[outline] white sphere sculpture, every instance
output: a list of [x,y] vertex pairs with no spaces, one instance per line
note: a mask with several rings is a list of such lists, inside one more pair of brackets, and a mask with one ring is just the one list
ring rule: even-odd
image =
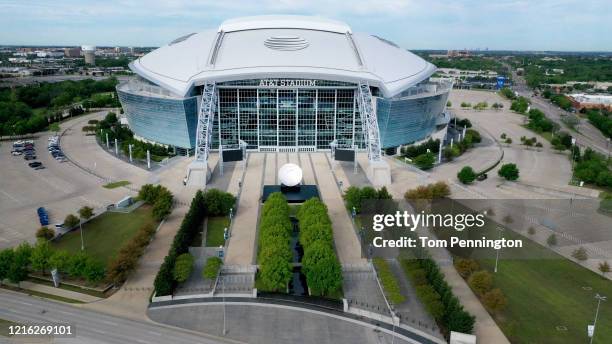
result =
[[300,184],[302,180],[303,175],[302,170],[298,165],[290,163],[282,165],[279,171],[279,179],[282,184],[289,187],[292,187]]

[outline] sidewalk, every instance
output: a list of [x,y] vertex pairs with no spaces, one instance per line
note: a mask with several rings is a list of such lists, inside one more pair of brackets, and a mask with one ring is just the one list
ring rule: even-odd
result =
[[31,282],[27,281],[22,281],[19,283],[19,287],[26,290],[48,294],[54,295],[83,302],[84,303],[96,302],[103,299],[90,295],[86,294],[49,286],[41,284]]

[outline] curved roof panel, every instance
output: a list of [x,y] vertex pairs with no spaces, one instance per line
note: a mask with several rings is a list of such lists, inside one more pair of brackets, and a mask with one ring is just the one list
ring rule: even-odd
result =
[[390,97],[430,76],[436,67],[415,55],[385,40],[363,33],[351,33],[350,27],[343,23],[314,17],[292,16],[261,16],[234,19],[226,21],[216,30],[209,30],[177,39],[170,44],[159,48],[133,62],[130,66],[137,74],[179,95],[186,95],[192,86],[203,84],[206,80],[217,81],[227,81],[244,79],[281,77],[310,78],[355,82],[368,82],[373,86],[378,86],[386,97]]

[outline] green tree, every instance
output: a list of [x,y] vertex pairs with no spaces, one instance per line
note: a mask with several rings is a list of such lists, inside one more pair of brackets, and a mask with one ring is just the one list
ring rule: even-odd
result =
[[260,262],[259,279],[262,285],[266,290],[275,291],[285,291],[292,276],[291,267],[290,263],[285,258],[277,256],[272,256]]
[[51,123],[49,126],[49,131],[54,131],[52,132],[58,133],[61,129],[59,124],[57,123]]
[[483,270],[472,273],[468,280],[468,283],[472,289],[479,295],[483,295],[491,289],[493,284],[493,277],[488,271]]
[[7,278],[8,278],[10,269],[11,269],[12,264],[14,256],[14,253],[12,248],[6,248],[8,249],[1,250],[0,253],[0,284],[1,286],[3,280]]
[[30,262],[30,258],[32,253],[32,248],[26,241],[15,248],[11,265],[7,274],[7,278],[13,283],[17,283],[27,278],[28,272],[28,266]]
[[172,199],[170,198],[161,198],[155,202],[152,210],[153,216],[154,217],[156,221],[160,221],[167,217],[171,212],[172,204]]
[[51,248],[50,247],[48,241],[43,239],[44,240],[39,240],[32,250],[32,254],[31,254],[30,259],[31,267],[36,271],[40,271],[43,275],[49,267],[49,260],[52,254]]
[[426,153],[420,155],[413,159],[413,163],[419,168],[423,170],[427,170],[433,168],[435,161],[435,156],[431,153]]
[[506,180],[513,181],[518,179],[519,177],[519,170],[516,164],[510,163],[509,163],[501,166],[501,167],[498,171],[498,175],[501,177],[505,178]]
[[173,291],[174,287],[173,267],[175,260],[175,255],[170,254],[165,257],[163,262],[154,281],[155,296],[160,296],[171,295]]
[[360,188],[355,186],[350,186],[345,192],[343,196],[346,206],[349,210],[355,209],[358,214],[361,210],[361,199]]
[[192,255],[188,253],[185,253],[178,256],[175,263],[173,274],[175,280],[180,283],[184,282],[188,279],[191,274],[193,267],[194,259]]
[[476,174],[473,169],[469,166],[465,166],[458,172],[457,177],[463,184],[469,184],[473,182],[476,178]]
[[80,218],[86,221],[90,219],[94,214],[93,212],[93,208],[92,208],[88,206],[82,206],[78,211],[78,213]]
[[72,214],[68,214],[65,219],[64,222],[64,226],[68,229],[70,229],[74,227],[79,224],[79,218]]
[[87,281],[91,283],[95,283],[99,282],[105,278],[105,272],[104,265],[100,262],[90,257],[87,261],[83,271],[83,276]]
[[207,259],[207,260],[202,272],[202,277],[209,279],[215,279],[223,263],[223,261],[218,257],[211,257]]
[[338,291],[342,286],[342,273],[340,265],[333,249],[329,243],[325,243],[321,241],[316,241],[305,250],[302,262],[302,268],[312,295],[329,295]]
[[51,268],[55,268],[62,272],[67,272],[69,262],[71,255],[68,251],[64,250],[56,250],[58,251],[54,251],[49,259],[49,267]]

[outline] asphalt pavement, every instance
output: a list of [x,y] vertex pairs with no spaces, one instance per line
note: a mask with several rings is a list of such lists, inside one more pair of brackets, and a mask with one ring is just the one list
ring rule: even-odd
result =
[[[212,344],[237,342],[167,327],[163,325],[137,321],[108,315],[56,302],[44,300],[12,292],[1,290],[0,295],[0,319],[9,320],[21,324],[27,324],[60,323],[72,326],[75,336],[63,338],[58,337],[54,338],[53,343],[130,343],[190,344],[195,343]],[[18,340],[17,336],[10,339]],[[0,343],[4,340],[0,337]]]

